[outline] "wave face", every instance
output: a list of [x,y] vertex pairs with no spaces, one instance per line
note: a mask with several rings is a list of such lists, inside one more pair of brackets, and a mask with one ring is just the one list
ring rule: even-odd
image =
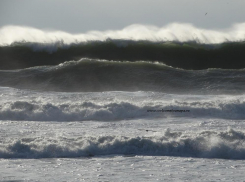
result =
[[78,60],[85,57],[93,59],[101,59],[123,61],[125,60],[130,61],[157,61],[173,67],[196,70],[212,68],[239,69],[245,68],[245,46],[244,41],[245,27],[245,23],[237,24],[230,28],[225,30],[211,30],[199,29],[189,24],[178,24],[176,23],[160,28],[152,26],[134,25],[127,27],[124,30],[99,32],[97,31],[74,35],[58,31],[44,31],[32,28],[11,26],[4,27],[0,29],[0,69],[20,69],[37,66],[50,65],[56,65],[69,60]]
[[15,43],[9,46],[4,46],[0,47],[0,69],[21,69],[38,66],[49,65],[56,65],[69,60],[78,60],[82,58],[102,59],[118,61],[125,61],[125,60],[133,62],[141,60],[142,61],[157,61],[173,67],[192,70],[199,70],[211,68],[236,69],[240,69],[245,68],[245,42],[232,42],[214,45],[215,44],[200,44],[196,42],[155,42],[143,41],[121,40],[107,40],[105,41],[96,41],[66,45],[62,42],[57,42],[52,44],[42,43]]
[[44,91],[55,91],[76,92],[81,91],[85,92],[114,91],[153,91],[169,93],[179,93],[183,94],[187,93],[198,94],[239,94],[244,93],[245,87],[244,82],[245,74],[245,70],[232,70],[212,69],[196,71],[191,71],[172,68],[160,63],[142,62],[144,61],[137,62],[97,60],[85,58],[79,61],[71,61],[60,64],[56,66],[44,66],[18,70],[4,70],[0,71],[0,85],[3,86]]
[[223,132],[207,131],[199,132],[201,133],[186,134],[179,132],[173,132],[168,129],[161,135],[149,137],[141,137],[109,136],[86,137],[72,138],[61,137],[57,138],[48,138],[42,137],[24,138],[8,141],[1,142],[0,146],[0,158],[59,158],[88,157],[99,155],[147,155],[191,157],[233,159],[245,159],[245,151],[244,144],[245,136],[243,132],[237,131],[231,129]]

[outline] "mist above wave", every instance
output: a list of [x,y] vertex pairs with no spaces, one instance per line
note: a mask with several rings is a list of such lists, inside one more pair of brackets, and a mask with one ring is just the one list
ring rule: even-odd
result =
[[0,29],[0,45],[8,45],[14,42],[26,41],[27,42],[53,43],[55,42],[62,41],[64,45],[68,45],[72,43],[83,42],[94,40],[99,40],[103,41],[109,38],[112,39],[136,40],[163,41],[177,41],[182,42],[193,41],[201,43],[210,44],[220,43],[230,41],[230,42],[243,41],[245,38],[245,23],[238,23],[231,26],[230,28],[217,30],[207,29],[198,28],[191,24],[187,23],[172,23],[162,27],[158,27],[149,25],[144,25],[136,24],[128,26],[121,30],[94,31],[90,31],[85,33],[77,34],[72,34],[65,32],[61,31],[41,30],[34,28],[30,27],[18,26],[5,26]]

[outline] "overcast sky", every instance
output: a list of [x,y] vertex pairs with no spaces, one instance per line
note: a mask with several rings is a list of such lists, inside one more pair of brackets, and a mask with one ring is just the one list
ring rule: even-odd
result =
[[132,24],[143,24],[159,26],[160,27],[170,23],[176,22],[191,23],[196,26],[202,28],[214,29],[227,28],[236,23],[245,22],[245,0],[0,0],[0,27],[7,25],[13,25],[28,26],[43,29],[51,29],[60,30],[72,33],[77,33],[86,32],[92,30],[110,30],[121,29]]

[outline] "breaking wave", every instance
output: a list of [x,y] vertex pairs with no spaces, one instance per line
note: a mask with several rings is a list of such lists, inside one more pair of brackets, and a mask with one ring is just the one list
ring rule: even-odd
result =
[[70,138],[60,137],[56,138],[38,137],[17,139],[9,141],[2,141],[0,144],[0,158],[62,158],[85,157],[108,155],[147,155],[189,157],[191,157],[233,159],[245,159],[245,136],[243,132],[237,131],[230,129],[226,131],[216,132],[218,131],[205,131],[198,133],[189,134],[178,132],[174,132],[167,129],[165,132],[156,136],[148,137],[143,137],[109,136],[88,137]]
[[[221,99],[213,99],[209,101],[205,100],[201,101],[178,101],[176,100],[172,101],[145,102],[113,101],[107,102],[95,101],[97,102],[81,101],[68,101],[60,103],[54,103],[51,101],[40,101],[36,100],[30,101],[14,101],[10,102],[6,101],[0,104],[0,120],[34,121],[86,121],[90,120],[95,121],[115,121],[131,119],[148,118],[156,118],[181,117],[185,117],[189,118],[194,117],[233,119],[241,120],[245,118],[245,100],[241,98],[235,98],[225,99],[219,98]],[[189,110],[189,112],[157,112],[160,110]]]
[[61,31],[51,32],[25,27],[8,26],[0,29],[0,69],[21,69],[29,67],[48,65],[56,65],[69,60],[78,60],[85,57],[96,59],[102,59],[122,61],[136,61],[140,60],[147,61],[158,61],[170,66],[186,69],[196,70],[212,68],[237,69],[245,68],[245,46],[244,42],[245,38],[245,23],[237,24],[231,28],[224,30],[209,30],[199,29],[189,24],[176,24],[178,23],[161,28],[151,26],[135,25],[129,26],[122,30],[101,32],[95,31],[84,34],[72,35]]

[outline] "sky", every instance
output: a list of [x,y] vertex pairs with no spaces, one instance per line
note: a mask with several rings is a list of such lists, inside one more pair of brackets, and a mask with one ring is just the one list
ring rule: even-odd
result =
[[222,29],[231,27],[235,23],[240,23],[245,22],[245,13],[244,9],[245,5],[245,0],[20,0],[0,0],[0,27],[9,25],[26,26],[46,30],[59,30],[74,34],[94,30],[102,31],[109,30],[119,30],[127,26],[134,24],[153,25],[159,27],[161,27],[174,22],[181,23],[190,23],[197,27],[208,29]]

